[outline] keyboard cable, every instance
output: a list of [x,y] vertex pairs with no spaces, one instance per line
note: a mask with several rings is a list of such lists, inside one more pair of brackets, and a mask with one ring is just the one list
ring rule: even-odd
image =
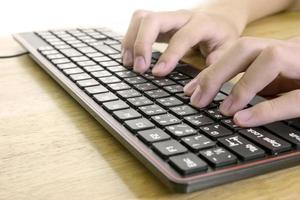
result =
[[0,59],[5,59],[18,57],[29,54],[29,52],[27,51],[23,51],[25,52],[16,53],[18,54],[7,55],[1,56],[0,54]]

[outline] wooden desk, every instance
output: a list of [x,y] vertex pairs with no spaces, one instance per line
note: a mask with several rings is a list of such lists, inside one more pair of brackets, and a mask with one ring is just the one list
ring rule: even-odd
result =
[[[289,199],[294,200],[300,197],[300,166],[217,187],[189,194],[174,194],[163,185],[140,163],[124,148],[35,63],[27,55],[19,58],[0,60],[0,196],[0,200],[37,199],[81,199],[85,200],[94,199],[194,199],[202,200],[245,199]],[[245,32],[245,35],[250,35],[266,37],[285,38],[295,35],[300,34],[300,13],[296,14],[291,13],[271,17],[252,24]],[[18,51],[22,49],[10,38],[2,38],[0,45],[0,55]],[[195,57],[193,62],[199,62]]]

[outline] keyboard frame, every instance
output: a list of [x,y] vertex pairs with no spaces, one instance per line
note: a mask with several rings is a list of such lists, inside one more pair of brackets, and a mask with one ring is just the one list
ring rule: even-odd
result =
[[[244,164],[225,167],[219,170],[196,175],[182,176],[161,159],[161,158],[150,150],[148,146],[141,141],[128,130],[124,127],[110,114],[100,106],[89,96],[85,93],[74,83],[70,80],[57,68],[41,54],[37,51],[38,47],[47,46],[48,44],[37,36],[32,32],[15,34],[12,36],[25,48],[30,52],[30,56],[61,86],[83,107],[103,126],[120,142],[146,166],[153,173],[164,183],[170,188],[175,191],[184,193],[191,192],[210,187],[243,179],[269,172],[282,169],[300,164],[300,150],[281,154],[277,156],[250,162]],[[199,71],[191,67],[185,67],[177,70],[184,70],[184,73],[195,77]],[[232,83],[225,83],[221,90],[222,91],[228,94],[232,87]],[[249,103],[253,105],[264,100],[262,97],[257,96]]]

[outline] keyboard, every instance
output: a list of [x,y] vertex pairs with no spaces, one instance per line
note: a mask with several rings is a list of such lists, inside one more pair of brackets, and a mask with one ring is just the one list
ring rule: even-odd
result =
[[[230,92],[233,86],[229,83],[225,83],[212,102],[205,108],[197,108],[190,105],[189,97],[184,95],[182,87],[200,72],[188,64],[180,61],[174,71],[165,77],[154,77],[149,70],[144,74],[137,74],[130,68],[123,66],[121,60],[121,36],[105,28],[76,29],[21,33],[14,35],[15,39],[29,51],[32,58],[119,141],[167,186],[177,192],[190,192],[210,187],[293,166],[300,164],[300,118],[277,122],[260,127],[242,128],[235,125],[232,119],[221,114],[218,109],[219,105]],[[247,106],[252,106],[265,100],[257,95]],[[155,51],[152,55],[152,66],[156,63],[161,53]]]

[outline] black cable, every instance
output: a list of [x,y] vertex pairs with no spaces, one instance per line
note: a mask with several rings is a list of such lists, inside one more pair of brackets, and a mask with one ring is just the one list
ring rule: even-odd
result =
[[29,54],[29,52],[27,51],[25,52],[23,52],[12,55],[0,56],[0,59],[5,59],[17,57]]

